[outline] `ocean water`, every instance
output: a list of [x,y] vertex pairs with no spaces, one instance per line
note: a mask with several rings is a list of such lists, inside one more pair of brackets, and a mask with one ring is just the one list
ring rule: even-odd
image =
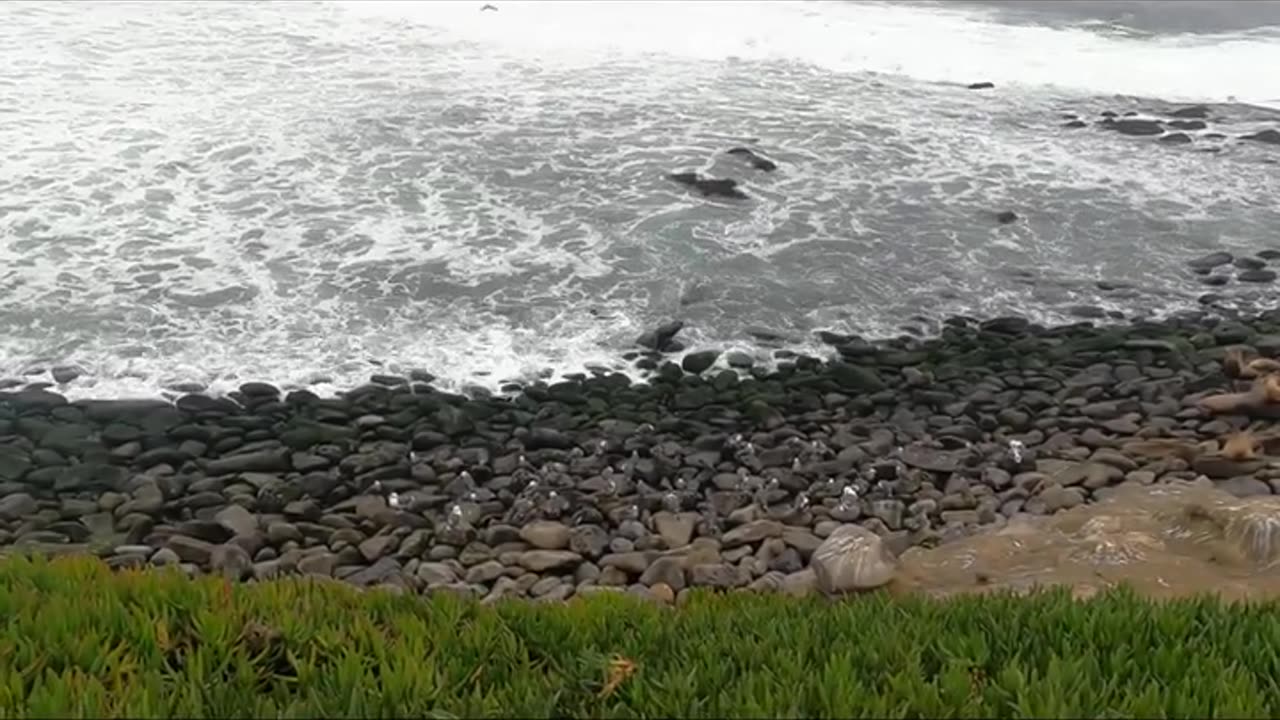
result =
[[[63,390],[75,397],[151,396],[186,382],[221,390],[252,379],[327,392],[361,382],[372,373],[426,369],[450,385],[490,384],[597,366],[626,368],[620,356],[644,328],[670,318],[685,319],[690,341],[766,354],[751,333],[766,328],[811,351],[818,328],[880,336],[932,329],[946,314],[1025,314],[1053,322],[1083,303],[1138,317],[1189,308],[1206,289],[1185,269],[1185,260],[1207,251],[1280,248],[1280,148],[1228,139],[1174,147],[1092,128],[1064,130],[1064,113],[1094,120],[1101,111],[1157,113],[1191,102],[1212,104],[1211,130],[1231,136],[1280,125],[1280,2],[1256,2],[597,2],[473,2],[101,2],[0,2],[0,377],[39,382],[56,365],[76,365],[83,373]],[[737,178],[752,199],[725,203],[692,195],[663,177],[679,169]],[[780,164],[774,173],[758,172],[724,151],[747,144]],[[1229,297],[1267,297],[1274,290],[1232,286],[1214,289]],[[1001,209],[1024,218],[1011,226],[993,221]],[[975,81],[994,81],[996,90],[966,90]],[[1099,280],[1128,286],[1103,292]]]

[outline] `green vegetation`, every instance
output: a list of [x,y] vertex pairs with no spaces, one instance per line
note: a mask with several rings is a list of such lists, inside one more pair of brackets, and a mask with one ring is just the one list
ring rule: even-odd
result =
[[623,595],[597,595],[561,606],[517,601],[488,607],[452,596],[419,597],[359,591],[339,583],[298,579],[238,586],[211,577],[192,581],[175,572],[112,572],[90,557],[47,560],[14,557],[0,561],[0,615],[7,624],[0,640],[0,715],[53,717],[384,717],[568,716],[583,717],[1275,717],[1280,715],[1280,605],[1226,605],[1207,598],[1158,605],[1118,591],[1081,603],[1060,592],[940,601],[871,595],[837,603],[748,594],[698,595],[677,610]]

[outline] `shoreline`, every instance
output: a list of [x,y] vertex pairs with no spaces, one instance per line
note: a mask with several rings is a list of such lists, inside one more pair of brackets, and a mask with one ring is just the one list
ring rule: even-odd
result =
[[[804,594],[839,582],[819,568],[843,532],[888,565],[909,548],[935,546],[1101,500],[1118,487],[1198,480],[1238,498],[1277,493],[1280,477],[1265,457],[1147,457],[1130,452],[1131,440],[1213,443],[1249,425],[1245,414],[1211,414],[1196,404],[1204,396],[1241,388],[1223,373],[1222,356],[1236,347],[1265,358],[1280,355],[1280,310],[1240,319],[1191,314],[1146,323],[1041,327],[1019,318],[951,319],[937,338],[871,342],[826,335],[839,360],[784,356],[774,370],[717,370],[696,347],[677,364],[657,349],[637,353],[656,365],[651,381],[639,385],[618,373],[531,384],[508,396],[443,393],[424,380],[383,378],[331,398],[251,382],[222,398],[190,393],[175,400],[74,400],[46,390],[0,391],[0,547],[53,553],[94,552],[114,567],[170,565],[258,581],[299,572],[415,591],[446,588],[487,597],[566,598],[593,588],[629,589],[674,600],[686,587],[749,588]],[[652,336],[652,348],[675,348],[679,330]]]
[[[978,326],[985,322],[975,315],[953,314],[934,317],[915,315],[903,319],[895,334],[844,333],[830,330],[779,330],[749,324],[740,338],[708,341],[698,339],[686,347],[683,336],[677,338],[678,349],[658,352],[637,342],[600,349],[595,360],[527,369],[518,375],[500,379],[487,369],[462,376],[437,377],[430,367],[414,363],[373,359],[350,360],[335,369],[307,371],[303,379],[287,380],[263,378],[245,372],[244,377],[219,377],[211,380],[173,379],[141,384],[142,389],[95,395],[95,384],[125,384],[125,380],[143,378],[126,373],[116,377],[96,375],[74,361],[33,360],[0,379],[0,393],[43,388],[77,401],[106,401],[175,400],[185,394],[202,394],[219,397],[232,396],[241,384],[266,382],[285,392],[303,390],[331,400],[380,378],[425,382],[444,392],[465,394],[474,391],[510,398],[522,387],[618,373],[625,374],[634,385],[651,382],[661,361],[681,362],[684,354],[718,350],[718,359],[708,371],[737,370],[742,378],[753,372],[773,372],[779,365],[803,356],[825,363],[841,359],[839,347],[843,340],[856,341],[887,352],[944,341],[946,331],[967,325]],[[1206,286],[1197,300],[1199,307],[1178,307],[1157,315],[1126,315],[1103,304],[1072,304],[1056,310],[1044,310],[1033,316],[1010,314],[987,319],[1025,319],[1031,326],[1046,329],[1069,328],[1092,322],[1099,330],[1120,330],[1133,326],[1176,325],[1184,319],[1246,321],[1263,315],[1261,288],[1244,288],[1244,295],[1223,295]],[[1128,285],[1099,282],[1111,290],[1124,291]],[[742,358],[742,363],[725,362],[731,356]],[[351,369],[359,364],[364,370]]]

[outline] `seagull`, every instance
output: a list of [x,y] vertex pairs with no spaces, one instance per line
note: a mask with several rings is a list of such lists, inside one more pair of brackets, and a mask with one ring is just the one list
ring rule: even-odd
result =
[[485,4],[479,9],[482,11],[497,11],[498,9],[497,7],[491,4]]

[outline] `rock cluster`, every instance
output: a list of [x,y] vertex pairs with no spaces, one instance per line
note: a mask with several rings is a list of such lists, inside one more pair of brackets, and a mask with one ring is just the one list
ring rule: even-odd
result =
[[[1205,105],[1191,105],[1160,112],[1127,111],[1120,113],[1109,110],[1101,112],[1092,123],[1095,127],[1123,135],[1152,138],[1164,145],[1194,145],[1207,152],[1219,152],[1229,137],[1225,132],[1209,127],[1216,113]],[[1248,143],[1280,145],[1280,129],[1265,128],[1258,131],[1239,134],[1235,139]],[[1070,129],[1080,129],[1090,127],[1091,123],[1074,112],[1063,115],[1063,127]]]
[[1094,502],[1120,487],[1202,478],[1238,498],[1280,490],[1280,469],[1251,440],[1247,455],[1207,447],[1273,411],[1265,393],[1224,413],[1213,398],[1260,392],[1243,370],[1280,353],[1280,312],[1232,320],[1197,315],[1120,327],[1042,327],[1020,318],[950,319],[940,337],[876,343],[825,333],[837,353],[830,361],[786,353],[777,369],[726,367],[716,352],[681,364],[665,359],[678,330],[653,333],[654,377],[644,385],[610,373],[526,386],[508,397],[448,393],[420,380],[381,376],[334,399],[250,382],[225,398],[193,394],[165,401],[75,401],[37,385],[0,393],[0,544],[44,552],[94,552],[116,567],[167,565],[258,581],[293,572],[339,578],[358,585],[556,600],[587,592],[630,591],[670,601],[690,587],[836,593],[882,586],[894,576],[898,556],[912,546],[932,546]]

